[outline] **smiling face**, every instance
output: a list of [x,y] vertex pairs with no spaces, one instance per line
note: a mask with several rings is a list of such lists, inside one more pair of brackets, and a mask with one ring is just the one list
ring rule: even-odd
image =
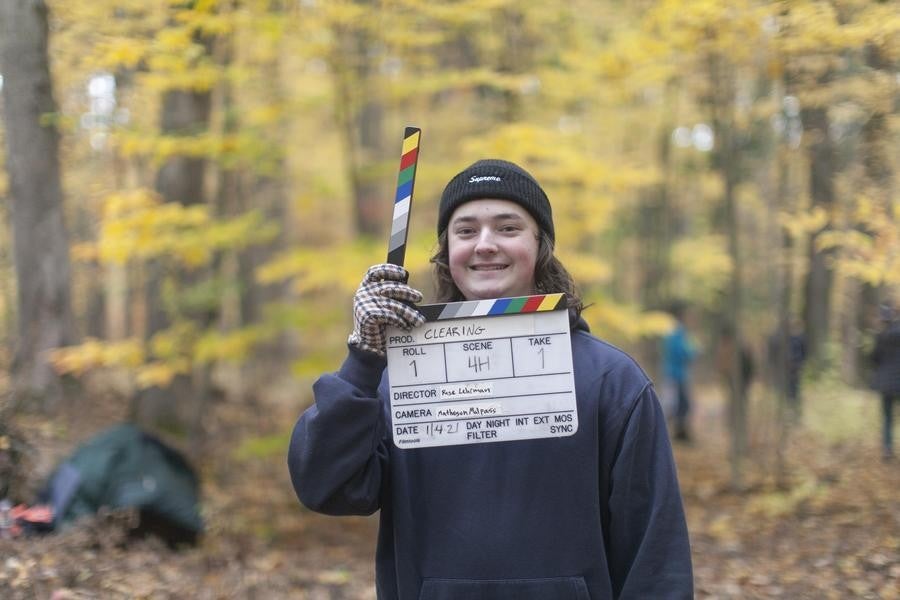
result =
[[539,230],[534,218],[522,207],[512,201],[491,199],[469,201],[459,206],[451,216],[447,230],[450,274],[463,296],[468,300],[531,295],[535,293],[535,281],[534,274],[539,244],[538,240]]

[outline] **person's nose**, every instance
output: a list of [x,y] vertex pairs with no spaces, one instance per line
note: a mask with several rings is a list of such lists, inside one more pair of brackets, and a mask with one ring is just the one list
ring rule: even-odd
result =
[[475,250],[476,254],[491,254],[497,252],[497,247],[493,233],[489,228],[484,228],[479,234]]

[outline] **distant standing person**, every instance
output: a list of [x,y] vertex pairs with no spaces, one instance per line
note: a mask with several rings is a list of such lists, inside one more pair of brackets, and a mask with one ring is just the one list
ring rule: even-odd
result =
[[676,326],[663,340],[663,373],[669,388],[673,390],[675,396],[674,419],[674,436],[676,440],[686,441],[690,439],[689,420],[691,405],[690,367],[697,354],[696,346],[690,338],[685,321],[686,308],[683,303],[677,302],[670,309],[670,313],[676,320]]
[[755,372],[755,363],[751,346],[742,340],[739,350],[738,362],[740,370],[740,379],[735,371],[734,357],[737,351],[736,338],[734,327],[728,324],[723,324],[720,328],[716,345],[715,360],[716,369],[727,391],[732,390],[734,385],[738,385],[738,389],[742,398],[747,398]]
[[881,394],[883,421],[883,435],[882,439],[883,459],[888,460],[893,459],[893,406],[900,395],[900,323],[895,312],[892,307],[882,306],[881,311],[882,331],[877,335],[871,358],[874,367],[873,380],[873,388]]
[[802,368],[806,358],[806,341],[799,324],[796,320],[792,320],[788,330],[784,331],[780,330],[773,333],[769,339],[769,362],[771,371],[776,387],[784,393],[784,397],[793,419],[798,420],[802,414],[802,405],[800,393],[800,382]]

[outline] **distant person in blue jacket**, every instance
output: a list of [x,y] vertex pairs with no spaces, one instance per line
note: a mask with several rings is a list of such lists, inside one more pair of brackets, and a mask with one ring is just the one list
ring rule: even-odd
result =
[[439,302],[565,292],[569,298],[578,421],[578,431],[569,437],[399,449],[392,442],[383,327],[388,323],[409,329],[424,322],[414,305],[423,295],[406,285],[407,271],[389,264],[371,266],[354,298],[355,327],[348,340],[349,354],[337,372],[323,375],[314,385],[315,402],[301,416],[294,429],[287,460],[298,499],[312,510],[334,515],[381,513],[376,562],[377,596],[383,600],[598,600],[612,598],[692,598],[691,549],[665,421],[651,381],[627,354],[591,335],[580,313],[582,305],[569,274],[553,253],[555,234],[549,200],[536,180],[519,166],[502,160],[481,160],[452,178],[442,194],[438,216],[439,249],[434,257]]
[[690,439],[689,421],[692,402],[690,375],[690,369],[697,353],[696,347],[690,338],[685,322],[686,307],[683,303],[675,302],[670,309],[670,313],[676,320],[674,329],[663,338],[663,374],[668,387],[675,396],[673,416],[675,439],[685,441]]

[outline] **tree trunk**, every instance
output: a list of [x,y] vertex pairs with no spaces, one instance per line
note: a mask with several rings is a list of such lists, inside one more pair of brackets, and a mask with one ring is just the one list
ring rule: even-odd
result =
[[[359,235],[379,235],[384,233],[384,226],[388,221],[391,202],[384,194],[378,175],[378,163],[385,159],[383,129],[384,109],[378,84],[377,70],[374,61],[378,42],[363,28],[338,28],[335,32],[337,44],[331,57],[331,65],[335,83],[335,111],[343,143],[347,172],[350,180],[354,198],[355,229]],[[362,0],[361,4],[368,4],[371,0]]]
[[743,488],[743,463],[747,450],[747,401],[742,362],[741,350],[744,346],[741,328],[742,274],[742,261],[740,249],[738,212],[735,193],[740,173],[740,155],[734,113],[735,84],[733,70],[729,68],[721,56],[710,56],[710,77],[712,88],[711,104],[713,125],[716,138],[716,168],[720,173],[724,183],[724,191],[722,216],[732,265],[728,294],[723,312],[722,330],[727,331],[733,341],[722,360],[726,366],[729,392],[729,404],[728,411],[731,446],[730,458],[732,487],[739,490]]
[[[888,134],[891,130],[889,116],[885,111],[885,107],[876,101],[870,109],[870,116],[864,125],[862,131],[861,158],[863,166],[863,181],[859,189],[889,215],[894,214],[889,207],[894,192],[892,150],[892,141]],[[876,326],[875,317],[878,303],[883,293],[882,286],[874,286],[867,282],[860,282],[855,314],[852,320],[854,343],[845,346],[848,355],[843,362],[852,364],[854,368],[846,374],[848,381],[858,385],[865,380],[862,374],[866,360],[864,348],[860,341],[862,332],[875,330]],[[873,44],[866,48],[866,63],[874,74],[890,74],[893,65],[880,48]]]
[[638,227],[645,242],[644,256],[642,262],[645,269],[643,287],[644,293],[643,300],[645,308],[664,309],[667,301],[674,300],[671,296],[671,253],[673,241],[682,233],[679,225],[683,218],[675,212],[672,201],[673,195],[677,193],[675,174],[678,168],[673,163],[671,135],[678,117],[677,101],[678,91],[678,82],[672,81],[667,85],[664,106],[664,113],[660,128],[657,134],[656,158],[661,175],[659,184],[655,185],[647,192],[648,196]]
[[[677,84],[671,81],[667,87],[663,118],[657,136],[657,148],[656,159],[661,175],[659,183],[648,188],[645,192],[643,202],[639,209],[637,228],[644,242],[640,247],[640,263],[642,271],[641,302],[645,309],[666,310],[667,304],[676,299],[671,297],[671,257],[672,243],[676,236],[671,198],[675,195],[673,156],[671,145],[671,133],[677,118],[676,98]],[[641,344],[642,354],[651,373],[658,373],[661,361],[659,340],[650,338]]]
[[776,397],[775,426],[776,435],[774,476],[776,484],[780,489],[788,486],[786,453],[794,427],[802,414],[802,397],[797,391],[795,399],[790,397],[790,338],[794,328],[794,320],[791,314],[793,283],[793,250],[791,237],[782,229],[777,220],[777,211],[782,210],[793,211],[790,189],[790,164],[789,151],[783,144],[779,144],[775,154],[777,171],[774,196],[768,205],[769,238],[773,251],[771,256],[772,274],[771,300],[777,311],[776,327],[766,340],[771,383]]
[[[733,351],[728,359],[731,367],[730,388],[731,395],[730,404],[732,486],[737,489],[743,488],[743,462],[747,449],[747,388],[743,372],[741,350],[744,346],[741,328],[742,269],[739,239],[739,226],[735,194],[737,179],[736,175],[738,159],[733,147],[722,151],[727,154],[723,161],[723,173],[725,180],[724,198],[726,229],[729,253],[733,266],[730,280],[728,304],[726,310],[726,326],[730,326],[734,336]],[[734,146],[733,135],[727,135],[722,145]]]
[[[521,75],[530,65],[531,61],[530,52],[530,44],[534,40],[529,40],[526,31],[525,16],[521,8],[506,8],[501,11],[502,34],[503,44],[499,53],[497,71],[509,75]],[[504,122],[511,123],[521,120],[523,112],[523,101],[520,90],[506,89],[501,92],[502,100],[499,118]]]
[[[171,428],[179,432],[189,429],[194,419],[197,404],[201,401],[188,375],[177,375],[167,390],[156,387],[143,390],[139,396],[136,409],[138,418],[143,423]],[[166,92],[163,98],[160,117],[161,134],[171,136],[193,136],[208,130],[211,110],[211,92],[176,89]],[[176,155],[167,159],[158,172],[155,187],[165,201],[191,205],[205,202],[204,185],[206,161],[204,157]],[[157,333],[169,327],[172,323],[163,301],[161,290],[166,277],[176,278],[178,289],[184,289],[199,282],[204,275],[197,271],[187,272],[177,268],[167,271],[162,261],[155,261],[147,266],[146,295],[145,336],[148,340]],[[212,320],[212,315],[200,315],[198,326],[202,329]],[[209,52],[210,40],[199,40]]]
[[[297,220],[292,216],[285,183],[286,179],[285,162],[286,147],[285,132],[282,128],[273,128],[265,135],[276,157],[274,168],[268,173],[245,174],[238,192],[240,205],[244,211],[251,207],[261,210],[265,218],[279,225],[279,234],[269,242],[248,247],[238,255],[238,278],[242,285],[240,299],[240,316],[243,324],[259,321],[267,304],[288,298],[291,287],[288,280],[265,285],[255,282],[255,269],[269,261],[287,246],[292,235],[291,224]],[[272,60],[261,67],[265,75],[265,97],[274,104],[281,106],[286,102],[283,84],[285,78],[282,72],[279,51]],[[283,360],[289,353],[283,337],[266,347],[271,354],[262,359],[268,361]]]
[[[807,336],[808,351],[811,361],[820,362],[823,358],[824,346],[829,337],[833,273],[829,263],[833,250],[817,250],[816,245],[820,235],[832,229],[830,221],[810,237],[807,248],[808,264],[804,294],[804,329]],[[820,207],[831,215],[835,199],[834,186],[834,177],[836,166],[834,146],[829,133],[829,119],[826,107],[810,107],[800,111],[805,134],[810,140],[808,147],[810,170],[809,186],[812,208]]]
[[52,407],[61,396],[60,381],[47,360],[46,351],[73,342],[72,319],[70,301],[70,271],[68,239],[64,221],[58,150],[59,134],[52,119],[56,112],[47,52],[48,39],[47,8],[43,0],[18,0],[0,2],[0,37],[3,80],[3,100],[7,147],[7,166],[11,204],[11,223],[18,288],[18,329],[13,371],[13,383],[18,399],[34,398],[43,408]]

